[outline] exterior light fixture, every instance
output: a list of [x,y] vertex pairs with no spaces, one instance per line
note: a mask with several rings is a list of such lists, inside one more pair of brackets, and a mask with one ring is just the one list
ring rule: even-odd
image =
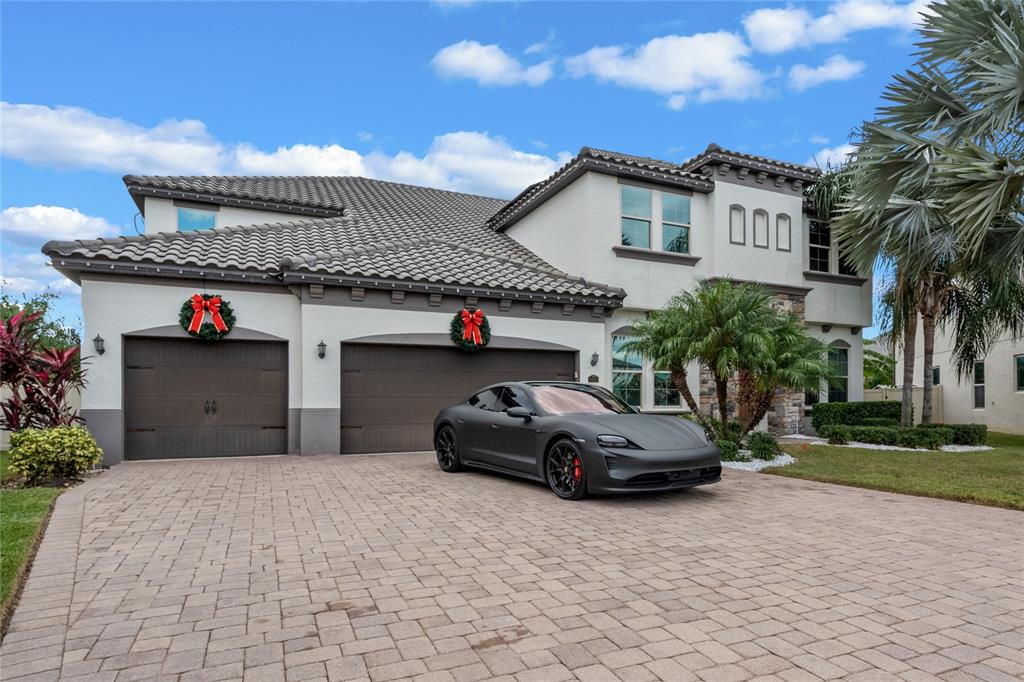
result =
[[324,359],[326,355],[326,348],[327,350],[326,344],[322,339],[316,346],[317,350],[317,354],[320,359]]
[[599,356],[597,352],[594,352],[591,356],[590,360],[590,364],[591,366],[595,366],[598,364],[599,360]]
[[105,342],[103,338],[98,334],[93,340],[94,347],[98,355],[103,355],[105,351]]

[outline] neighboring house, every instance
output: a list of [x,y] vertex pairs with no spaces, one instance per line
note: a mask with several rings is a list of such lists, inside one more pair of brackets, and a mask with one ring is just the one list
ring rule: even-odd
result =
[[[125,458],[277,453],[324,453],[429,450],[435,411],[487,383],[515,378],[581,380],[613,387],[623,398],[646,411],[683,412],[667,374],[619,350],[633,322],[702,278],[761,282],[775,294],[780,306],[801,314],[813,334],[830,344],[841,381],[820,399],[855,400],[862,398],[862,328],[871,324],[871,281],[853,272],[831,244],[827,228],[809,219],[803,192],[818,176],[814,169],[711,147],[684,165],[586,148],[550,177],[509,201],[354,177],[125,177],[125,185],[145,219],[145,235],[47,244],[43,248],[56,268],[81,285],[86,343],[103,343],[104,354],[94,356],[82,411],[111,464]],[[225,339],[205,343],[187,335],[179,322],[182,306],[194,293],[222,294],[238,319]],[[453,317],[465,308],[485,311],[493,336],[489,347],[469,353],[457,350],[448,336]],[[795,433],[804,410],[803,394],[780,394],[765,425],[778,433]],[[693,371],[693,390],[710,404],[709,382]]]
[[[1013,341],[1011,333],[1006,332],[993,345],[983,360],[977,363],[967,377],[959,377],[952,363],[954,339],[940,327],[936,334],[932,373],[933,383],[941,388],[941,392],[936,394],[941,402],[941,418],[946,423],[985,423],[993,431],[1009,433],[1024,434],[1024,340]],[[914,386],[922,386],[923,343],[919,323],[916,344],[915,377]],[[902,351],[897,351],[896,377],[902,377],[903,367]]]

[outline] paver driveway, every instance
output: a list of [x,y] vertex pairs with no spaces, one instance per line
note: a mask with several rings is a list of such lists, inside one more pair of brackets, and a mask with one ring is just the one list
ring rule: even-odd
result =
[[534,484],[483,474],[442,475],[429,455],[244,459],[125,464],[62,496],[2,650],[2,677],[114,679],[374,679],[475,680],[502,677],[521,680],[735,680],[763,676],[779,679],[1012,679],[1024,674],[1024,601],[1022,515],[1017,512],[736,472],[715,486],[678,493],[567,503]]

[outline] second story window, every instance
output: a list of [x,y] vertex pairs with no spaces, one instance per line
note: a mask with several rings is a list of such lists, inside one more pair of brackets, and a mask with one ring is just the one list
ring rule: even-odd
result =
[[685,254],[689,254],[690,208],[690,198],[686,196],[664,193],[661,195],[662,201],[662,247],[664,251]]
[[858,274],[857,270],[854,264],[848,259],[844,253],[840,250],[838,257],[838,273],[844,275],[857,276]]
[[621,188],[621,245],[641,248],[650,248],[650,239],[652,194],[651,190],[624,185]]
[[809,227],[809,264],[810,270],[818,272],[829,272],[830,250],[831,250],[830,227],[819,221],[811,220]]
[[216,211],[187,207],[178,207],[178,230],[183,231],[206,230],[216,228]]

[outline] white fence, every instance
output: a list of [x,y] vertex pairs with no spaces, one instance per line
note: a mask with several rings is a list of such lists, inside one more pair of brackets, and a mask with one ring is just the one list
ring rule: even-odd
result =
[[[864,401],[902,401],[902,389],[898,387],[864,389]],[[943,400],[942,385],[933,387],[932,401],[933,405],[932,423],[943,422]],[[923,394],[923,388],[914,386],[912,398],[915,423],[920,423]]]

